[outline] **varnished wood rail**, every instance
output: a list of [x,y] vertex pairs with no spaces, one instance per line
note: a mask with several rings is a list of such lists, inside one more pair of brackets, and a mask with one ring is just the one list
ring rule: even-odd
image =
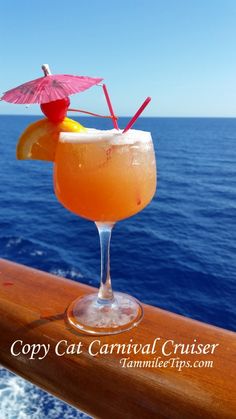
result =
[[[235,394],[235,334],[231,332],[195,321],[160,309],[145,305],[143,321],[134,329],[118,335],[99,337],[82,335],[71,329],[65,321],[64,313],[69,303],[78,296],[93,291],[90,287],[4,260],[0,260],[0,362],[5,367],[72,405],[97,418],[112,419],[138,418],[143,419],[161,418],[172,419],[208,418],[231,419],[236,417]],[[154,353],[144,354],[96,353],[114,343],[127,345],[133,343],[141,344],[144,352],[151,348]],[[178,344],[185,348],[194,343],[203,345],[207,354],[180,354],[178,349],[176,356],[172,353]],[[156,362],[167,361],[175,357],[176,361],[190,361],[191,366],[181,368],[169,364],[165,367],[145,365],[144,361]],[[58,348],[60,355],[72,344],[80,350],[78,354],[67,354],[60,356],[55,353],[55,349],[60,341],[67,341],[61,343]],[[194,363],[214,361],[211,367],[193,367]],[[40,352],[33,355],[32,350],[36,353],[39,346],[34,345],[49,345],[50,349],[46,356],[42,346]],[[127,366],[129,361],[133,362],[132,368]],[[128,361],[121,360],[128,357]],[[121,365],[126,362],[126,367]]]

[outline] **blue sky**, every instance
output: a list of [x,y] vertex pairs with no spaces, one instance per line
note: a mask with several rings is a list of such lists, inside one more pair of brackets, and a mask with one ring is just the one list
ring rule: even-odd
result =
[[[68,1],[56,0],[26,0],[18,1],[9,0],[0,3],[0,36],[1,42],[0,93],[24,82],[41,76],[41,63],[49,63],[53,73],[66,73],[104,77],[112,99],[117,115],[133,115],[146,96],[151,96],[153,100],[143,115],[151,116],[236,116],[236,0],[118,0],[114,2],[106,0],[72,0]],[[72,105],[92,111],[107,113],[106,105],[100,88],[94,87],[82,94],[73,96]],[[0,114],[9,113],[39,114],[39,107],[35,105],[27,109],[21,105],[11,105],[0,101]]]

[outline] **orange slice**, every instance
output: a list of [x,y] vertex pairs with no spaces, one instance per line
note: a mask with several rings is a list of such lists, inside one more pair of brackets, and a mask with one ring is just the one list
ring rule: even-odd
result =
[[49,161],[54,161],[56,149],[59,137],[60,132],[83,132],[87,129],[77,122],[73,120],[68,118],[64,118],[62,122],[56,124],[50,121],[46,117],[33,123],[29,125],[21,135],[18,142],[17,147],[16,153],[17,159],[23,160],[28,159],[42,160]]

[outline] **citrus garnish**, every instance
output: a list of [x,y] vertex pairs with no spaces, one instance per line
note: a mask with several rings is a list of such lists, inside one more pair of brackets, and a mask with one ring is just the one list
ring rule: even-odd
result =
[[17,147],[16,153],[17,159],[23,160],[28,159],[42,160],[49,161],[54,161],[56,149],[59,137],[60,132],[85,132],[87,129],[77,122],[71,119],[66,118],[61,122],[57,124],[53,123],[46,118],[37,121],[29,125],[21,135],[18,142]]

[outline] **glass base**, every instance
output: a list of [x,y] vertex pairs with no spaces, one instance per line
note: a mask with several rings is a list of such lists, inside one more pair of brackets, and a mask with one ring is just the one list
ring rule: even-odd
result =
[[117,292],[118,293],[114,293],[114,300],[110,301],[102,300],[98,299],[98,294],[90,294],[84,297],[81,297],[72,302],[67,311],[67,317],[70,324],[75,328],[86,334],[101,335],[108,335],[120,333],[124,331],[129,330],[137,325],[141,320],[143,316],[143,310],[141,304],[134,298],[125,294]]

